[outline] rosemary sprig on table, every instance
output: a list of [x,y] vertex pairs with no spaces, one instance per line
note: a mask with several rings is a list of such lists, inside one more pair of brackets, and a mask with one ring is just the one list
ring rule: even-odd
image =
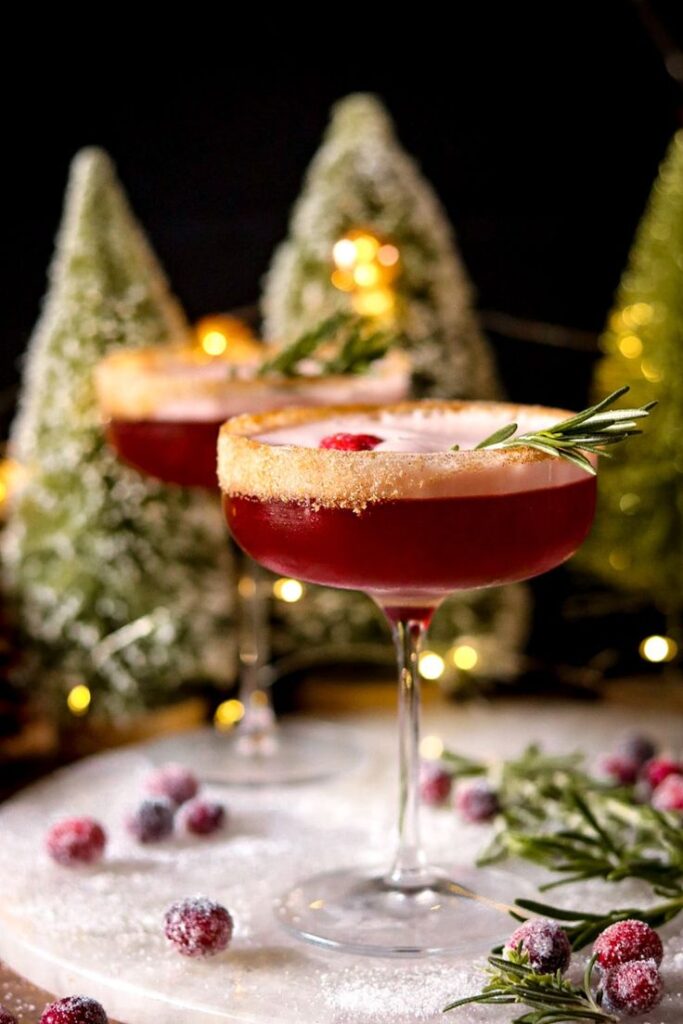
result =
[[342,374],[365,373],[373,361],[383,357],[398,338],[395,332],[376,328],[370,319],[346,312],[339,312],[329,317],[281,349],[270,359],[264,362],[259,369],[258,376],[262,377],[272,375],[288,377],[297,376],[300,371],[300,364],[305,360],[315,360],[321,374]]
[[582,985],[578,986],[563,978],[560,972],[552,974],[541,974],[529,967],[527,955],[520,951],[508,953],[509,960],[493,954],[488,959],[487,975],[489,979],[481,993],[456,1000],[445,1007],[444,1012],[475,1003],[490,1005],[522,1004],[531,1011],[515,1018],[512,1024],[575,1024],[579,1021],[592,1021],[601,1024],[615,1024],[619,1019],[602,1008],[599,994],[594,996],[592,988],[592,974],[595,960],[590,961],[584,974]]
[[[569,418],[543,430],[517,435],[518,424],[514,423],[503,426],[476,445],[476,449],[493,448],[530,447],[549,455],[566,459],[591,474],[595,475],[595,470],[588,457],[590,455],[609,457],[604,447],[618,444],[643,432],[638,427],[638,421],[647,417],[657,402],[652,402],[636,409],[611,409],[613,405],[630,390],[628,386],[624,386],[596,404]],[[459,446],[455,445],[452,450],[458,450]]]

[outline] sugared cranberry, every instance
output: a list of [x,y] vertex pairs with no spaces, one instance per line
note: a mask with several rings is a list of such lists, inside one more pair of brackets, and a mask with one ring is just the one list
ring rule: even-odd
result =
[[678,774],[683,776],[683,763],[674,760],[666,757],[655,757],[647,762],[643,767],[642,772],[644,778],[652,789],[656,789],[668,776]]
[[0,1005],[0,1024],[18,1024],[17,1018],[8,1010],[4,1007]]
[[99,822],[87,817],[63,819],[51,827],[46,836],[46,848],[49,854],[57,863],[67,866],[94,864],[102,858],[106,843],[106,835]]
[[226,949],[231,941],[234,926],[232,917],[226,909],[215,901],[202,897],[193,897],[178,901],[171,905],[165,916],[165,935],[181,954],[190,957],[212,956]]
[[597,764],[597,771],[599,776],[620,785],[631,785],[635,783],[639,773],[640,767],[639,763],[620,754],[605,754],[600,757]]
[[331,449],[345,451],[365,451],[374,449],[378,444],[382,443],[382,438],[369,434],[354,434],[341,432],[336,434],[327,436],[321,440],[319,447],[323,449]]
[[513,932],[504,947],[504,952],[508,953],[521,948],[528,956],[530,965],[536,972],[550,974],[559,971],[563,973],[567,970],[571,959],[571,945],[566,932],[559,924],[548,919],[540,918],[526,921]]
[[131,835],[144,844],[157,842],[166,838],[173,832],[175,805],[166,798],[150,798],[141,802],[136,809],[129,814],[126,820],[126,826]]
[[636,762],[640,766],[655,756],[657,748],[654,742],[647,736],[640,734],[633,734],[625,736],[617,746],[616,753],[630,761]]
[[209,835],[221,829],[225,822],[226,813],[223,805],[217,802],[200,799],[195,799],[184,807],[181,813],[181,824],[183,829],[193,834],[200,835]]
[[636,1016],[646,1013],[659,1004],[663,994],[663,983],[656,962],[651,960],[623,963],[609,971],[604,982],[604,1004],[606,1008],[628,1016]]
[[160,767],[147,778],[145,785],[146,790],[152,795],[167,798],[177,806],[179,806],[195,797],[199,789],[199,783],[194,773],[181,764],[170,763]]
[[479,823],[490,821],[498,812],[500,808],[499,801],[496,793],[486,780],[477,779],[472,781],[461,783],[456,790],[455,803],[456,808],[467,822]]
[[108,1024],[108,1018],[106,1012],[99,1002],[86,996],[71,996],[49,1004],[45,1009],[40,1019],[40,1024]]
[[654,791],[651,798],[652,806],[661,811],[683,811],[683,776],[679,775],[668,775]]
[[593,950],[597,963],[604,971],[628,962],[653,960],[658,966],[661,962],[663,954],[662,942],[656,931],[646,923],[631,918],[609,926],[596,939]]
[[420,796],[423,803],[428,806],[440,806],[448,800],[452,787],[452,777],[441,765],[435,762],[424,761],[420,767]]

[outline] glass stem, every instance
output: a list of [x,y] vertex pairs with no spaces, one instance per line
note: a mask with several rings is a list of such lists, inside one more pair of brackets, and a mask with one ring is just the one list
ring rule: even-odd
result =
[[419,785],[420,753],[420,681],[418,669],[418,656],[425,628],[419,620],[407,619],[394,622],[392,628],[398,663],[399,706],[398,711],[399,739],[399,782],[398,843],[394,862],[386,880],[392,887],[404,889],[422,888],[430,884],[432,877],[427,868],[425,856],[421,846],[419,823],[420,804]]
[[236,549],[238,557],[237,563],[239,688],[238,697],[244,708],[244,715],[239,725],[240,732],[246,736],[263,737],[271,735],[275,731],[276,723],[269,687],[263,683],[269,654],[268,631],[268,604],[265,598],[265,581],[263,572],[257,564],[240,550]]

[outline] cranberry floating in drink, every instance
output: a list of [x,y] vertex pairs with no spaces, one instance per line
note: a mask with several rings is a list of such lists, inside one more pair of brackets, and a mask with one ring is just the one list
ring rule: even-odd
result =
[[299,937],[331,948],[382,955],[416,955],[488,948],[505,931],[504,905],[497,900],[519,893],[519,882],[491,871],[428,865],[419,840],[419,678],[417,667],[420,641],[436,607],[451,591],[523,580],[555,567],[575,553],[590,529],[595,507],[597,458],[602,448],[630,436],[649,409],[607,412],[620,393],[574,417],[554,409],[479,402],[429,402],[329,409],[293,409],[233,419],[222,428],[219,443],[219,475],[227,519],[234,538],[252,557],[270,569],[319,584],[365,590],[384,610],[392,628],[399,661],[400,798],[397,853],[389,871],[344,868],[301,881],[280,903],[282,924]]

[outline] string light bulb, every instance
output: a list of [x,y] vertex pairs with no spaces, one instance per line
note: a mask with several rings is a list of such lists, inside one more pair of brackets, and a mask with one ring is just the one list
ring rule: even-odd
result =
[[420,742],[420,755],[425,760],[439,760],[443,754],[444,748],[444,743],[442,739],[435,735],[427,735],[422,738]]
[[331,283],[338,290],[349,293],[354,311],[363,316],[382,318],[391,314],[395,303],[394,291],[391,286],[400,269],[400,251],[394,244],[382,241],[371,232],[364,229],[353,229],[335,242],[332,248],[332,262]]
[[287,603],[296,603],[303,597],[304,591],[304,585],[298,580],[290,578],[280,578],[273,583],[273,593],[276,598]]
[[673,638],[661,635],[651,635],[643,639],[639,647],[639,653],[643,659],[652,663],[662,663],[671,661],[676,657],[678,650],[678,646],[676,642]]
[[229,352],[231,360],[244,362],[257,358],[259,351],[259,345],[247,324],[233,316],[216,314],[199,319],[194,329],[198,346],[203,354],[217,359]]
[[90,708],[92,697],[90,689],[84,684],[77,684],[69,690],[66,700],[69,711],[76,717],[80,717],[86,714]]
[[443,658],[435,652],[431,651],[425,651],[420,654],[418,662],[418,669],[421,676],[425,679],[431,681],[437,680],[444,674],[445,668],[445,663]]
[[214,723],[217,729],[221,731],[228,731],[234,727],[244,716],[245,710],[243,703],[236,699],[229,699],[219,704],[214,713]]
[[455,666],[462,671],[470,671],[475,668],[479,660],[477,649],[470,644],[464,644],[455,645],[451,652],[451,657]]

